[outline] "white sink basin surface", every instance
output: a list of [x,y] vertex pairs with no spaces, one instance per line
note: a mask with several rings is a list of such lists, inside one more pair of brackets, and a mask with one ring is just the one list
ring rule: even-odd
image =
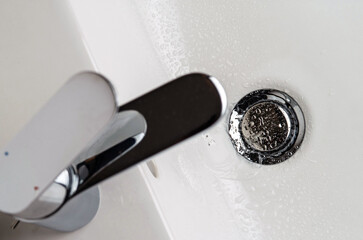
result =
[[[154,176],[145,162],[101,184],[101,208],[93,221],[79,231],[65,234],[22,223],[14,230],[9,229],[11,217],[0,216],[0,239],[154,239],[197,240],[202,239],[231,240],[352,239],[362,239],[363,195],[359,187],[363,180],[363,157],[360,147],[363,143],[362,81],[363,77],[363,3],[358,1],[329,1],[325,0],[305,1],[259,1],[155,0],[151,1],[89,0],[58,1],[54,3],[38,0],[35,15],[46,12],[54,12],[63,17],[46,18],[60,29],[52,34],[55,39],[72,39],[63,49],[71,48],[78,49],[67,55],[59,55],[64,67],[60,69],[42,68],[41,63],[47,63],[46,51],[38,51],[39,56],[44,53],[44,59],[36,59],[39,65],[33,64],[34,76],[58,76],[59,82],[82,70],[95,69],[109,78],[119,94],[119,105],[178,76],[191,72],[205,72],[218,78],[227,93],[228,104],[227,114],[213,127],[187,141],[149,159],[154,167]],[[235,151],[229,138],[227,129],[229,114],[236,103],[249,92],[263,88],[274,88],[288,93],[301,105],[305,115],[307,131],[301,147],[293,157],[278,165],[264,166],[249,162]],[[28,12],[26,4],[15,1],[20,5],[0,3],[10,10],[20,9],[18,17]],[[24,49],[30,49],[32,41],[23,40]],[[11,69],[5,69],[6,77],[13,77]],[[14,48],[13,54],[22,55],[24,51]],[[10,29],[0,22],[0,32]],[[33,20],[28,23],[39,27],[39,22]],[[48,83],[49,90],[59,87]],[[55,46],[45,46],[49,52]],[[8,62],[4,58],[0,67]],[[0,18],[11,18],[2,14]],[[40,28],[39,32],[49,30]],[[2,103],[8,98],[1,98]]]

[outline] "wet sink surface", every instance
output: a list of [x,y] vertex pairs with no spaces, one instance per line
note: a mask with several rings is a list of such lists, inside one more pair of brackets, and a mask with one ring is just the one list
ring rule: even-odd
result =
[[[229,104],[226,116],[214,127],[180,145],[152,158],[157,170],[157,179],[152,175],[145,164],[141,165],[138,173],[146,186],[152,207],[141,201],[145,209],[155,209],[155,219],[143,223],[158,223],[149,230],[161,229],[159,239],[264,239],[359,239],[362,233],[360,220],[363,216],[363,196],[359,183],[363,181],[363,165],[360,147],[363,143],[362,113],[363,46],[363,23],[362,19],[363,3],[355,1],[258,1],[156,1],[76,0],[71,4],[85,41],[99,70],[112,80],[120,94],[119,102],[123,103],[177,76],[194,71],[205,72],[218,78],[226,91]],[[283,163],[271,166],[262,166],[247,161],[235,151],[229,139],[227,127],[229,114],[240,98],[252,91],[261,88],[272,88],[286,92],[298,102],[305,114],[307,132],[301,148],[293,157]],[[73,235],[81,239],[95,239],[107,233],[114,237],[128,229],[120,217],[124,210],[112,215],[112,208],[120,206],[113,193],[117,187],[110,179],[107,183],[106,204],[101,207],[110,214],[106,225],[99,219],[106,219],[105,212],[99,211],[100,218]],[[45,239],[73,239],[68,235],[59,235],[52,232]],[[136,233],[144,230],[141,226],[124,239],[138,239]],[[133,205],[132,197],[129,204],[123,205],[126,210]],[[135,217],[135,224],[142,219]],[[36,231],[29,227],[28,233]]]
[[[229,103],[228,113],[216,126],[197,137],[154,158],[159,174],[157,181],[152,176],[148,179],[162,213],[175,239],[238,239],[358,239],[361,234],[359,219],[363,216],[362,200],[363,196],[357,183],[362,182],[362,156],[359,146],[363,144],[361,122],[363,118],[360,108],[363,71],[361,66],[363,62],[361,4],[353,1],[338,2],[324,1],[291,2],[255,1],[234,1],[230,2],[212,1],[140,1],[127,8],[112,4],[117,1],[108,1],[109,6],[102,4],[104,11],[110,13],[104,25],[111,25],[111,19],[132,12],[139,15],[140,31],[146,34],[145,41],[149,41],[166,76],[170,78],[189,72],[198,71],[206,72],[218,78],[226,90]],[[304,111],[307,124],[306,136],[300,150],[288,161],[274,166],[261,166],[248,162],[236,153],[230,142],[227,131],[228,115],[237,101],[251,91],[260,88],[272,88],[284,91],[296,99]],[[123,32],[128,22],[119,20],[117,24],[113,23],[114,31],[103,39],[132,37],[134,32]],[[128,84],[125,88],[136,89],[138,83],[157,85],[167,78],[159,79],[155,70],[147,79],[137,79],[134,84]],[[83,25],[92,28],[86,22],[100,10],[80,10],[80,0],[76,11],[83,12]],[[94,48],[98,55],[106,58],[105,48],[95,41],[90,40],[90,49]],[[116,69],[117,64],[109,65],[104,61],[109,68],[106,73],[120,79],[123,73]],[[148,69],[142,59],[138,65],[140,69]],[[111,54],[123,59],[121,52]],[[103,30],[99,28],[88,33],[92,34]],[[115,45],[106,48],[113,49]]]

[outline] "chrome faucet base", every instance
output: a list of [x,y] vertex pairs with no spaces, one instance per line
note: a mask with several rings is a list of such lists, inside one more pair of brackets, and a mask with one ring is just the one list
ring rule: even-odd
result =
[[62,232],[71,232],[79,229],[90,223],[97,213],[100,203],[100,195],[98,186],[94,186],[86,190],[81,194],[79,194],[68,201],[55,213],[47,218],[35,220],[19,219],[20,221],[34,224],[54,230]]

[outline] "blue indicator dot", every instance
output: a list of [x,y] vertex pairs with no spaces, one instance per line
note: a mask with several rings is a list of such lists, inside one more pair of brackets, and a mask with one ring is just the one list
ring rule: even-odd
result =
[[4,156],[8,156],[9,154],[10,153],[6,151],[4,154],[6,155]]

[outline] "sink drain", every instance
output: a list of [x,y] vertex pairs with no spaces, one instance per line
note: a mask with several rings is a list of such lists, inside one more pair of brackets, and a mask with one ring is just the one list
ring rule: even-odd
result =
[[241,99],[234,108],[230,116],[229,123],[229,134],[233,144],[238,153],[250,161],[261,164],[268,165],[279,163],[285,161],[294,154],[301,144],[304,137],[305,129],[305,122],[303,113],[300,107],[296,101],[286,93],[272,89],[262,89],[250,93]]

